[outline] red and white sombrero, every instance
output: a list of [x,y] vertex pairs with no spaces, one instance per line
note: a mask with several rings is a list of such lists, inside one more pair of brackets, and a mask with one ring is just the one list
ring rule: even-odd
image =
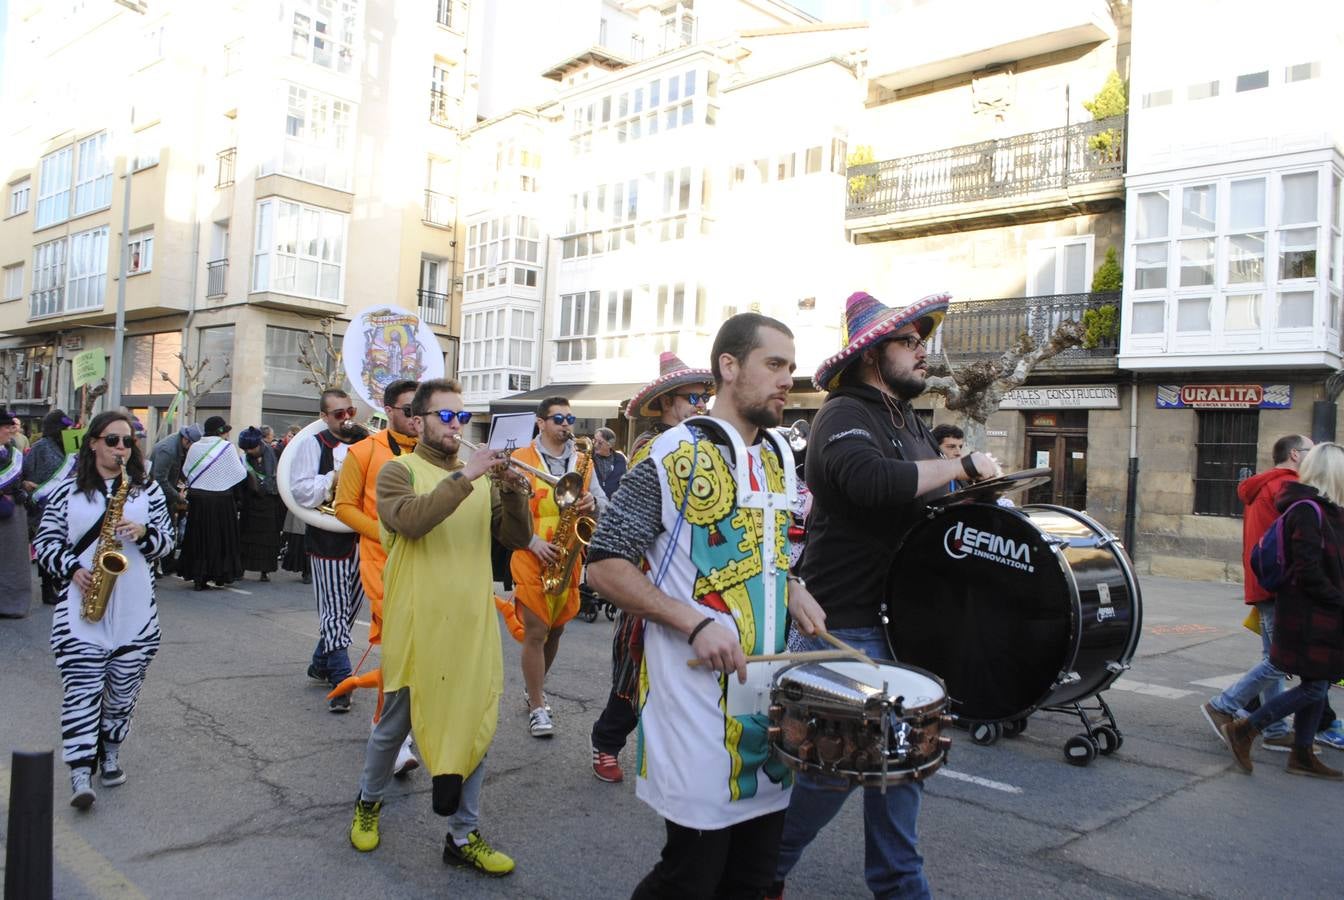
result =
[[830,391],[837,387],[841,373],[863,350],[905,326],[914,323],[922,337],[927,339],[942,321],[950,301],[950,294],[942,293],[927,296],[901,309],[889,308],[867,293],[861,291],[853,294],[847,299],[845,312],[842,321],[842,335],[845,340],[844,349],[821,363],[814,376],[814,384],[818,390]]
[[694,369],[689,367],[672,352],[663,352],[660,356],[660,375],[634,395],[627,404],[626,415],[630,420],[640,416],[647,417],[659,417],[661,410],[652,409],[650,405],[653,401],[677,388],[688,385],[703,385],[712,389],[714,382],[712,372],[707,369]]

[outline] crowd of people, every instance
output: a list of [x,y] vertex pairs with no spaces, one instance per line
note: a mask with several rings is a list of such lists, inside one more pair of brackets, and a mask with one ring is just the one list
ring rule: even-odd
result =
[[[451,379],[392,382],[381,396],[387,428],[369,433],[344,390],[323,391],[315,425],[278,443],[268,428],[246,428],[234,445],[223,417],[180,428],[144,452],[132,416],[115,410],[93,417],[75,454],[64,453],[62,431],[76,424],[55,409],[26,453],[15,440],[14,418],[0,410],[0,616],[29,613],[30,519],[43,601],[54,605],[51,645],[64,687],[60,726],[75,808],[90,809],[95,790],[127,781],[122,750],[145,673],[159,646],[155,578],[175,572],[199,591],[284,567],[312,584],[318,613],[308,677],[327,685],[330,712],[347,713],[358,685],[378,689],[348,840],[361,853],[377,849],[388,781],[422,765],[430,772],[432,809],[448,820],[442,860],[492,876],[508,875],[515,862],[482,835],[481,798],[503,692],[503,657],[496,609],[518,642],[530,737],[547,740],[559,726],[545,686],[584,583],[617,607],[607,701],[590,730],[592,772],[605,783],[626,779],[618,757],[634,732],[636,794],[665,821],[666,844],[632,893],[637,897],[782,897],[789,872],[860,784],[789,768],[772,753],[767,710],[741,707],[758,655],[823,651],[838,641],[878,661],[891,659],[882,604],[898,538],[947,492],[1003,474],[998,462],[949,424],[931,430],[911,404],[926,389],[928,340],[947,312],[946,294],[894,309],[861,291],[847,300],[842,348],[818,367],[813,384],[827,395],[812,425],[802,476],[811,495],[805,550],[790,564],[795,459],[781,425],[796,371],[794,335],[785,323],[751,312],[730,317],[717,332],[707,369],[662,353],[658,374],[626,404],[629,419],[651,423],[622,453],[614,430],[597,428],[591,446],[575,438],[576,417],[567,397],[550,396],[537,405],[535,437],[524,448],[490,449],[463,440],[471,416],[461,384]],[[1247,621],[1262,634],[1262,660],[1202,712],[1248,774],[1253,741],[1289,751],[1287,772],[1329,779],[1344,778],[1312,752],[1314,743],[1344,745],[1326,690],[1344,669],[1344,447],[1290,434],[1273,447],[1274,468],[1244,481]],[[864,877],[875,897],[929,897],[917,833],[923,783],[915,778],[863,789]],[[1282,515],[1288,568],[1284,585],[1271,593],[1251,572],[1251,549]],[[357,674],[349,654],[354,625],[367,597],[379,668]],[[106,599],[106,614],[90,613],[90,597]]]

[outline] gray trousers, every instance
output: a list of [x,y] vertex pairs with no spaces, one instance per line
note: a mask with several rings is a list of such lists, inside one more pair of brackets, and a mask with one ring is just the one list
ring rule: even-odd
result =
[[[370,735],[366,749],[366,757],[360,785],[360,798],[368,803],[382,800],[393,771],[399,750],[412,728],[410,692],[409,686],[385,694],[381,718]],[[464,842],[472,831],[478,828],[480,796],[484,777],[484,759],[463,783],[458,810],[448,819],[448,833],[458,840]]]

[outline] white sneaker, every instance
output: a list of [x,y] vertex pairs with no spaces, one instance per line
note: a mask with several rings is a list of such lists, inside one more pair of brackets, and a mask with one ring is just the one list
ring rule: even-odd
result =
[[400,748],[393,770],[393,776],[397,778],[405,778],[413,770],[419,767],[419,762],[412,749],[411,740],[409,735]]
[[71,770],[72,795],[70,801],[70,805],[80,810],[88,810],[96,800],[96,794],[91,786],[92,770],[82,767]]
[[[524,709],[529,712],[532,710],[531,700],[530,695],[526,688],[524,690]],[[552,708],[549,703],[549,699],[543,690],[543,707],[548,713],[552,712]]]
[[546,708],[543,707],[531,710],[529,718],[529,729],[532,736],[538,738],[549,738],[553,736],[554,726],[550,715]]

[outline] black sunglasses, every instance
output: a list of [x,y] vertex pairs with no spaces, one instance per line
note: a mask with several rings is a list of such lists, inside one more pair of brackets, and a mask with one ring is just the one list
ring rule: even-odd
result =
[[903,344],[907,350],[912,351],[922,347],[927,347],[927,340],[921,337],[917,334],[906,334],[889,338],[890,341]]
[[708,393],[691,392],[693,393],[684,393],[675,395],[685,399],[692,405],[699,405],[703,402],[707,402],[711,395]]
[[403,416],[409,417],[413,416],[412,405],[404,405],[399,407],[393,407],[399,410]]
[[555,414],[542,418],[547,418],[557,425],[573,425],[577,420],[573,414]]
[[431,411],[426,415],[437,415],[441,422],[445,424],[450,424],[455,418],[460,424],[464,425],[468,423],[472,417],[472,413],[466,410],[458,411],[454,411],[446,409]]
[[105,445],[110,448],[115,448],[119,446],[123,446],[130,448],[136,439],[134,435],[125,435],[110,434],[99,436]]

